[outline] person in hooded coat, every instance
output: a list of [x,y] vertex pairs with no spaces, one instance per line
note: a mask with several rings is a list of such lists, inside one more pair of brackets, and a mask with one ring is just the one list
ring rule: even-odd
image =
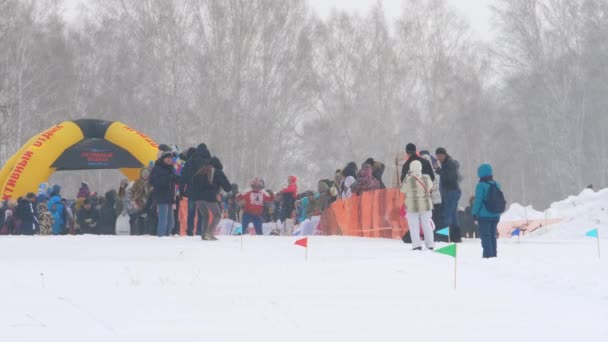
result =
[[48,203],[48,210],[52,213],[53,217],[53,227],[52,231],[53,235],[60,235],[64,233],[65,226],[66,222],[66,217],[65,206],[61,202],[61,197],[60,195],[61,187],[54,184],[51,198]]
[[164,152],[156,162],[150,176],[150,182],[152,189],[151,198],[156,203],[158,215],[157,237],[170,236],[174,226],[174,219],[173,206],[175,203],[175,187],[177,183],[177,178],[173,166],[173,154],[170,152]]
[[476,187],[475,198],[472,211],[474,218],[478,221],[480,237],[483,250],[482,254],[483,258],[493,258],[497,257],[497,239],[498,233],[497,228],[500,218],[500,214],[492,212],[487,208],[485,203],[487,202],[489,190],[492,185],[496,185],[498,189],[501,189],[500,184],[494,180],[492,167],[488,164],[483,164],[478,169],[479,182]]
[[407,210],[407,218],[412,242],[413,250],[422,250],[422,243],[420,239],[420,231],[423,229],[425,244],[428,249],[434,249],[434,241],[432,219],[432,210],[433,206],[430,192],[433,182],[429,176],[422,173],[422,164],[417,160],[410,163],[410,169],[402,185],[401,191],[405,194],[405,203]]
[[298,192],[297,181],[297,176],[288,176],[288,186],[279,192],[281,196],[282,202],[281,209],[280,220],[283,225],[289,217],[290,219],[295,209],[295,203],[297,199]]
[[356,179],[352,176],[348,176],[343,182],[342,189],[341,198],[344,199],[348,199],[352,197],[352,186],[356,183]]
[[203,163],[208,162],[211,158],[211,154],[204,143],[198,145],[196,149],[192,148],[187,151],[186,155],[187,159],[181,171],[180,184],[180,192],[184,197],[188,198],[187,232],[188,236],[194,236],[194,226],[196,221],[196,231],[200,233],[202,230],[202,226],[203,222],[200,218],[196,220],[197,215],[196,202],[192,197],[192,184],[194,176],[199,169],[203,166]]
[[380,189],[380,183],[377,179],[373,177],[372,168],[369,164],[364,164],[361,169],[357,178],[356,182],[352,185],[351,189],[354,194],[360,195],[364,192],[376,190]]
[[105,201],[101,208],[100,212],[100,216],[98,232],[101,235],[115,235],[116,231],[117,209],[116,210],[117,202],[117,193],[115,190],[111,190],[105,193]]
[[88,183],[82,180],[81,185],[76,198],[78,199],[82,198],[87,199],[90,197],[91,193]]

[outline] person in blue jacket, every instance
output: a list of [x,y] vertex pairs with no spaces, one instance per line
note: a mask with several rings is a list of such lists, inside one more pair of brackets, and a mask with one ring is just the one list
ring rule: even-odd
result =
[[48,208],[53,216],[54,224],[53,222],[52,233],[54,235],[60,235],[64,233],[64,228],[66,221],[66,210],[64,206],[61,202],[61,194],[60,196],[61,188],[59,185],[54,185],[51,195],[52,195],[48,203]]
[[500,219],[500,214],[489,211],[486,206],[487,197],[491,184],[495,184],[500,190],[500,184],[494,181],[493,176],[493,171],[491,165],[487,164],[483,164],[478,169],[478,175],[480,180],[476,187],[476,193],[472,213],[474,217],[478,222],[480,235],[483,251],[483,258],[492,258],[497,257],[497,226]]

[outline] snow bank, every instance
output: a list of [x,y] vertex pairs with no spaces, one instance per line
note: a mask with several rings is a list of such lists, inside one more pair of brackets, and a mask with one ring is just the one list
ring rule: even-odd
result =
[[501,221],[510,221],[531,220],[544,219],[545,217],[543,212],[537,211],[531,206],[525,207],[517,203],[513,203],[510,207],[501,217]]
[[[525,208],[518,204],[513,204],[506,213],[501,216],[501,224],[513,221],[534,221],[538,225],[543,225],[543,227],[537,229],[530,235],[535,236],[548,237],[558,239],[579,239],[584,238],[584,233],[594,228],[598,228],[600,232],[600,238],[608,238],[608,188],[597,192],[589,189],[586,189],[577,196],[571,196],[562,201],[552,203],[548,209],[543,212],[536,211],[530,206]],[[547,225],[543,224],[545,220],[553,220],[560,219],[558,223]]]
[[584,238],[584,233],[594,228],[598,228],[600,233],[600,238],[604,239],[608,239],[608,188],[597,192],[587,189],[577,196],[572,196],[562,201],[553,203],[548,210],[549,213],[564,218],[561,222],[537,231],[536,235],[547,237],[563,239],[569,239]]

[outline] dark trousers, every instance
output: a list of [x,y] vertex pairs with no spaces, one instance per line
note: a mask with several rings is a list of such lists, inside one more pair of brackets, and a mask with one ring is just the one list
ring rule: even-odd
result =
[[483,258],[488,258],[497,257],[497,227],[499,220],[498,218],[479,218],[478,220],[481,242],[483,250]]
[[450,190],[442,192],[443,219],[444,221],[443,223],[445,227],[450,227],[450,238],[452,242],[461,242],[461,235],[460,228],[458,220],[458,203],[461,197],[461,190]]
[[[202,237],[207,234],[213,235],[217,226],[221,219],[221,212],[219,204],[217,202],[197,201],[196,202],[197,211],[199,216],[199,221],[202,221],[202,228],[200,232]],[[209,222],[209,215],[213,216],[211,222]]]
[[262,217],[260,216],[255,215],[247,213],[243,213],[243,221],[242,225],[243,229],[243,234],[246,234],[248,227],[250,223],[253,223],[254,227],[255,227],[256,235],[263,235],[263,231],[262,228],[263,224]]
[[283,223],[288,219],[290,219],[295,208],[294,207],[294,203],[290,202],[286,203],[285,202],[281,208],[280,219],[281,223]]
[[[194,234],[194,226],[195,218],[197,214],[196,201],[189,199],[188,200],[188,204],[187,227],[187,235],[189,236],[193,236]],[[203,222],[199,214],[199,218],[196,226],[198,234],[199,233],[200,234],[202,228],[202,224]]]

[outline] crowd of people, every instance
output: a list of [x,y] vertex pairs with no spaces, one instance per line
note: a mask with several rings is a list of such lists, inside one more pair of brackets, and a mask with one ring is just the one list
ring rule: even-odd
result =
[[[91,191],[87,183],[83,181],[74,201],[62,196],[60,185],[41,184],[37,194],[28,193],[25,197],[3,203],[0,209],[0,234],[47,235],[78,234],[115,234],[119,217],[128,218],[128,232],[132,235],[155,235],[160,237],[179,234],[180,216],[187,217],[186,234],[192,236],[197,233],[205,240],[217,240],[213,233],[223,217],[242,223],[245,230],[252,223],[258,236],[263,234],[262,224],[276,221],[277,230],[272,233],[280,234],[285,232],[287,221],[297,224],[322,214],[334,201],[360,195],[364,192],[384,189],[383,175],[386,165],[369,157],[359,168],[356,162],[350,162],[344,168],[336,170],[333,179],[323,179],[318,182],[316,191],[298,192],[298,180],[296,176],[290,176],[284,189],[275,193],[265,187],[264,179],[256,178],[250,182],[250,189],[241,193],[237,184],[231,183],[224,172],[220,159],[212,155],[204,143],[180,153],[175,146],[160,145],[157,160],[141,170],[139,178],[135,181],[121,180],[118,190],[109,190],[103,197]],[[403,211],[410,228],[403,241],[412,243],[413,250],[433,249],[440,236],[433,233],[436,227],[449,227],[449,240],[459,243],[463,235],[460,223],[465,223],[466,235],[472,236],[478,229],[484,249],[483,257],[495,257],[498,219],[501,213],[489,209],[488,198],[496,195],[500,187],[493,179],[491,166],[484,164],[479,168],[478,175],[480,179],[475,196],[464,211],[459,210],[462,178],[458,161],[449,155],[445,148],[437,148],[434,155],[424,150],[418,151],[415,145],[411,143],[406,146],[406,158],[401,170],[400,187],[406,198]],[[187,215],[180,215],[179,209],[186,207]],[[187,206],[180,205],[182,201],[187,201]]]

